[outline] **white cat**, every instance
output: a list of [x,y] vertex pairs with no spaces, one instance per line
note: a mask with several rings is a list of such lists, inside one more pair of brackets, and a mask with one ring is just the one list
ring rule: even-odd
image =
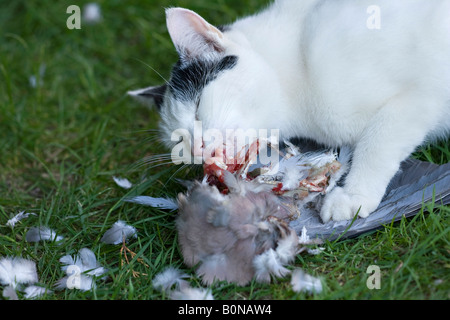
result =
[[[326,198],[321,214],[322,221],[351,219],[357,213],[364,218],[377,208],[391,179],[397,171],[401,162],[426,140],[446,137],[450,130],[450,0],[278,0],[264,11],[221,28],[214,27],[194,12],[179,8],[167,9],[167,28],[181,58],[172,71],[171,80],[165,85],[131,92],[141,97],[153,98],[160,110],[163,138],[169,147],[175,144],[171,139],[172,131],[182,128],[193,131],[194,121],[201,121],[204,128],[229,129],[239,128],[280,129],[283,138],[304,137],[334,147],[349,145],[355,148],[352,165],[343,187],[335,188]],[[198,150],[193,150],[194,155],[198,156]]]

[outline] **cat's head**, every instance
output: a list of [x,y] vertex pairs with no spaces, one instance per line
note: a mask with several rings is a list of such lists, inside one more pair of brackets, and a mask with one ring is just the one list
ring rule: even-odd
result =
[[192,11],[180,8],[166,9],[168,31],[179,55],[179,61],[174,65],[169,82],[163,85],[129,92],[135,97],[156,104],[161,116],[160,127],[163,141],[170,148],[180,144],[181,135],[185,149],[191,148],[194,157],[201,157],[204,137],[195,132],[194,128],[200,126],[203,133],[213,130],[222,132],[224,137],[226,130],[274,129],[279,115],[277,111],[281,93],[275,74],[261,56],[253,50],[247,38],[231,27],[217,28]]

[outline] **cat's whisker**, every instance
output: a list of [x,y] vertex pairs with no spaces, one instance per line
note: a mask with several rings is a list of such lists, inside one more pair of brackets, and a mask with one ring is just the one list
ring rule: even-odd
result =
[[167,161],[169,162],[165,162],[154,165],[147,167],[146,166],[146,170],[149,170],[157,168],[163,166],[171,165],[174,163],[171,161]]
[[163,143],[164,142],[160,141],[159,137],[148,137],[144,139],[143,138],[142,144],[146,144],[151,143],[155,146],[163,146]]
[[181,171],[191,166],[195,166],[192,164],[184,164],[174,172],[168,179],[164,185],[165,186],[167,186],[168,183],[171,182],[174,177]]
[[151,166],[148,168],[152,168],[154,164],[159,164],[163,165],[173,163],[172,159],[170,154],[167,154],[163,155],[158,155],[146,157],[136,162],[133,166],[136,170],[137,169],[141,168],[145,166]]
[[[135,59],[140,62],[157,74],[164,82],[166,85],[172,88],[171,82],[167,80],[163,75],[150,65],[147,63],[139,59]],[[161,96],[163,96],[165,95],[159,94]],[[158,94],[154,94],[157,95],[159,95]]]
[[162,154],[164,155],[159,155],[149,156],[144,158],[140,160],[140,162],[147,163],[152,163],[160,161],[171,160],[171,155],[169,154]]

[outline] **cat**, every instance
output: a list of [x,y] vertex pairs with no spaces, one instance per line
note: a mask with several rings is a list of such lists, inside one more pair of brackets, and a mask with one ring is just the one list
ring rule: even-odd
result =
[[[323,221],[352,219],[357,213],[363,219],[377,208],[390,181],[399,169],[400,164],[423,142],[448,137],[450,130],[450,0],[276,0],[264,10],[225,26],[215,27],[193,11],[181,8],[168,8],[166,14],[168,31],[179,55],[179,61],[174,65],[170,80],[164,85],[129,92],[133,95],[156,104],[160,113],[162,138],[170,149],[179,141],[173,141],[172,133],[182,127],[192,135],[195,121],[201,121],[203,128],[231,129],[242,128],[279,128],[282,139],[303,137],[331,147],[349,146],[354,149],[351,168],[342,186],[336,188],[326,196],[320,215]],[[191,150],[198,157],[204,147],[201,143]]]

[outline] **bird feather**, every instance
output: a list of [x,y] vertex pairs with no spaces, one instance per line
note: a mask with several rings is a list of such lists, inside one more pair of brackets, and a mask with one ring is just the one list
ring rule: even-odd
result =
[[178,204],[174,199],[164,198],[157,198],[146,196],[135,196],[137,197],[125,198],[124,201],[127,202],[157,208],[164,210],[169,210],[173,211],[178,209]]
[[38,281],[38,277],[35,262],[23,258],[13,257],[11,258],[4,258],[0,259],[0,283],[4,285],[12,285],[14,288],[18,283],[25,284],[30,284],[34,283]]
[[100,241],[107,244],[114,244],[116,245],[121,243],[131,237],[137,238],[137,232],[136,228],[127,224],[123,221],[120,220],[113,224],[113,225],[110,229],[106,231]]
[[33,227],[27,232],[26,236],[26,240],[27,242],[31,242],[48,241],[46,240],[58,242],[64,239],[62,238],[64,237],[56,235],[56,232],[49,228],[47,227],[42,226],[38,227]]
[[322,284],[320,279],[307,274],[301,269],[297,269],[292,272],[291,283],[293,291],[298,292],[318,293],[322,292]]

